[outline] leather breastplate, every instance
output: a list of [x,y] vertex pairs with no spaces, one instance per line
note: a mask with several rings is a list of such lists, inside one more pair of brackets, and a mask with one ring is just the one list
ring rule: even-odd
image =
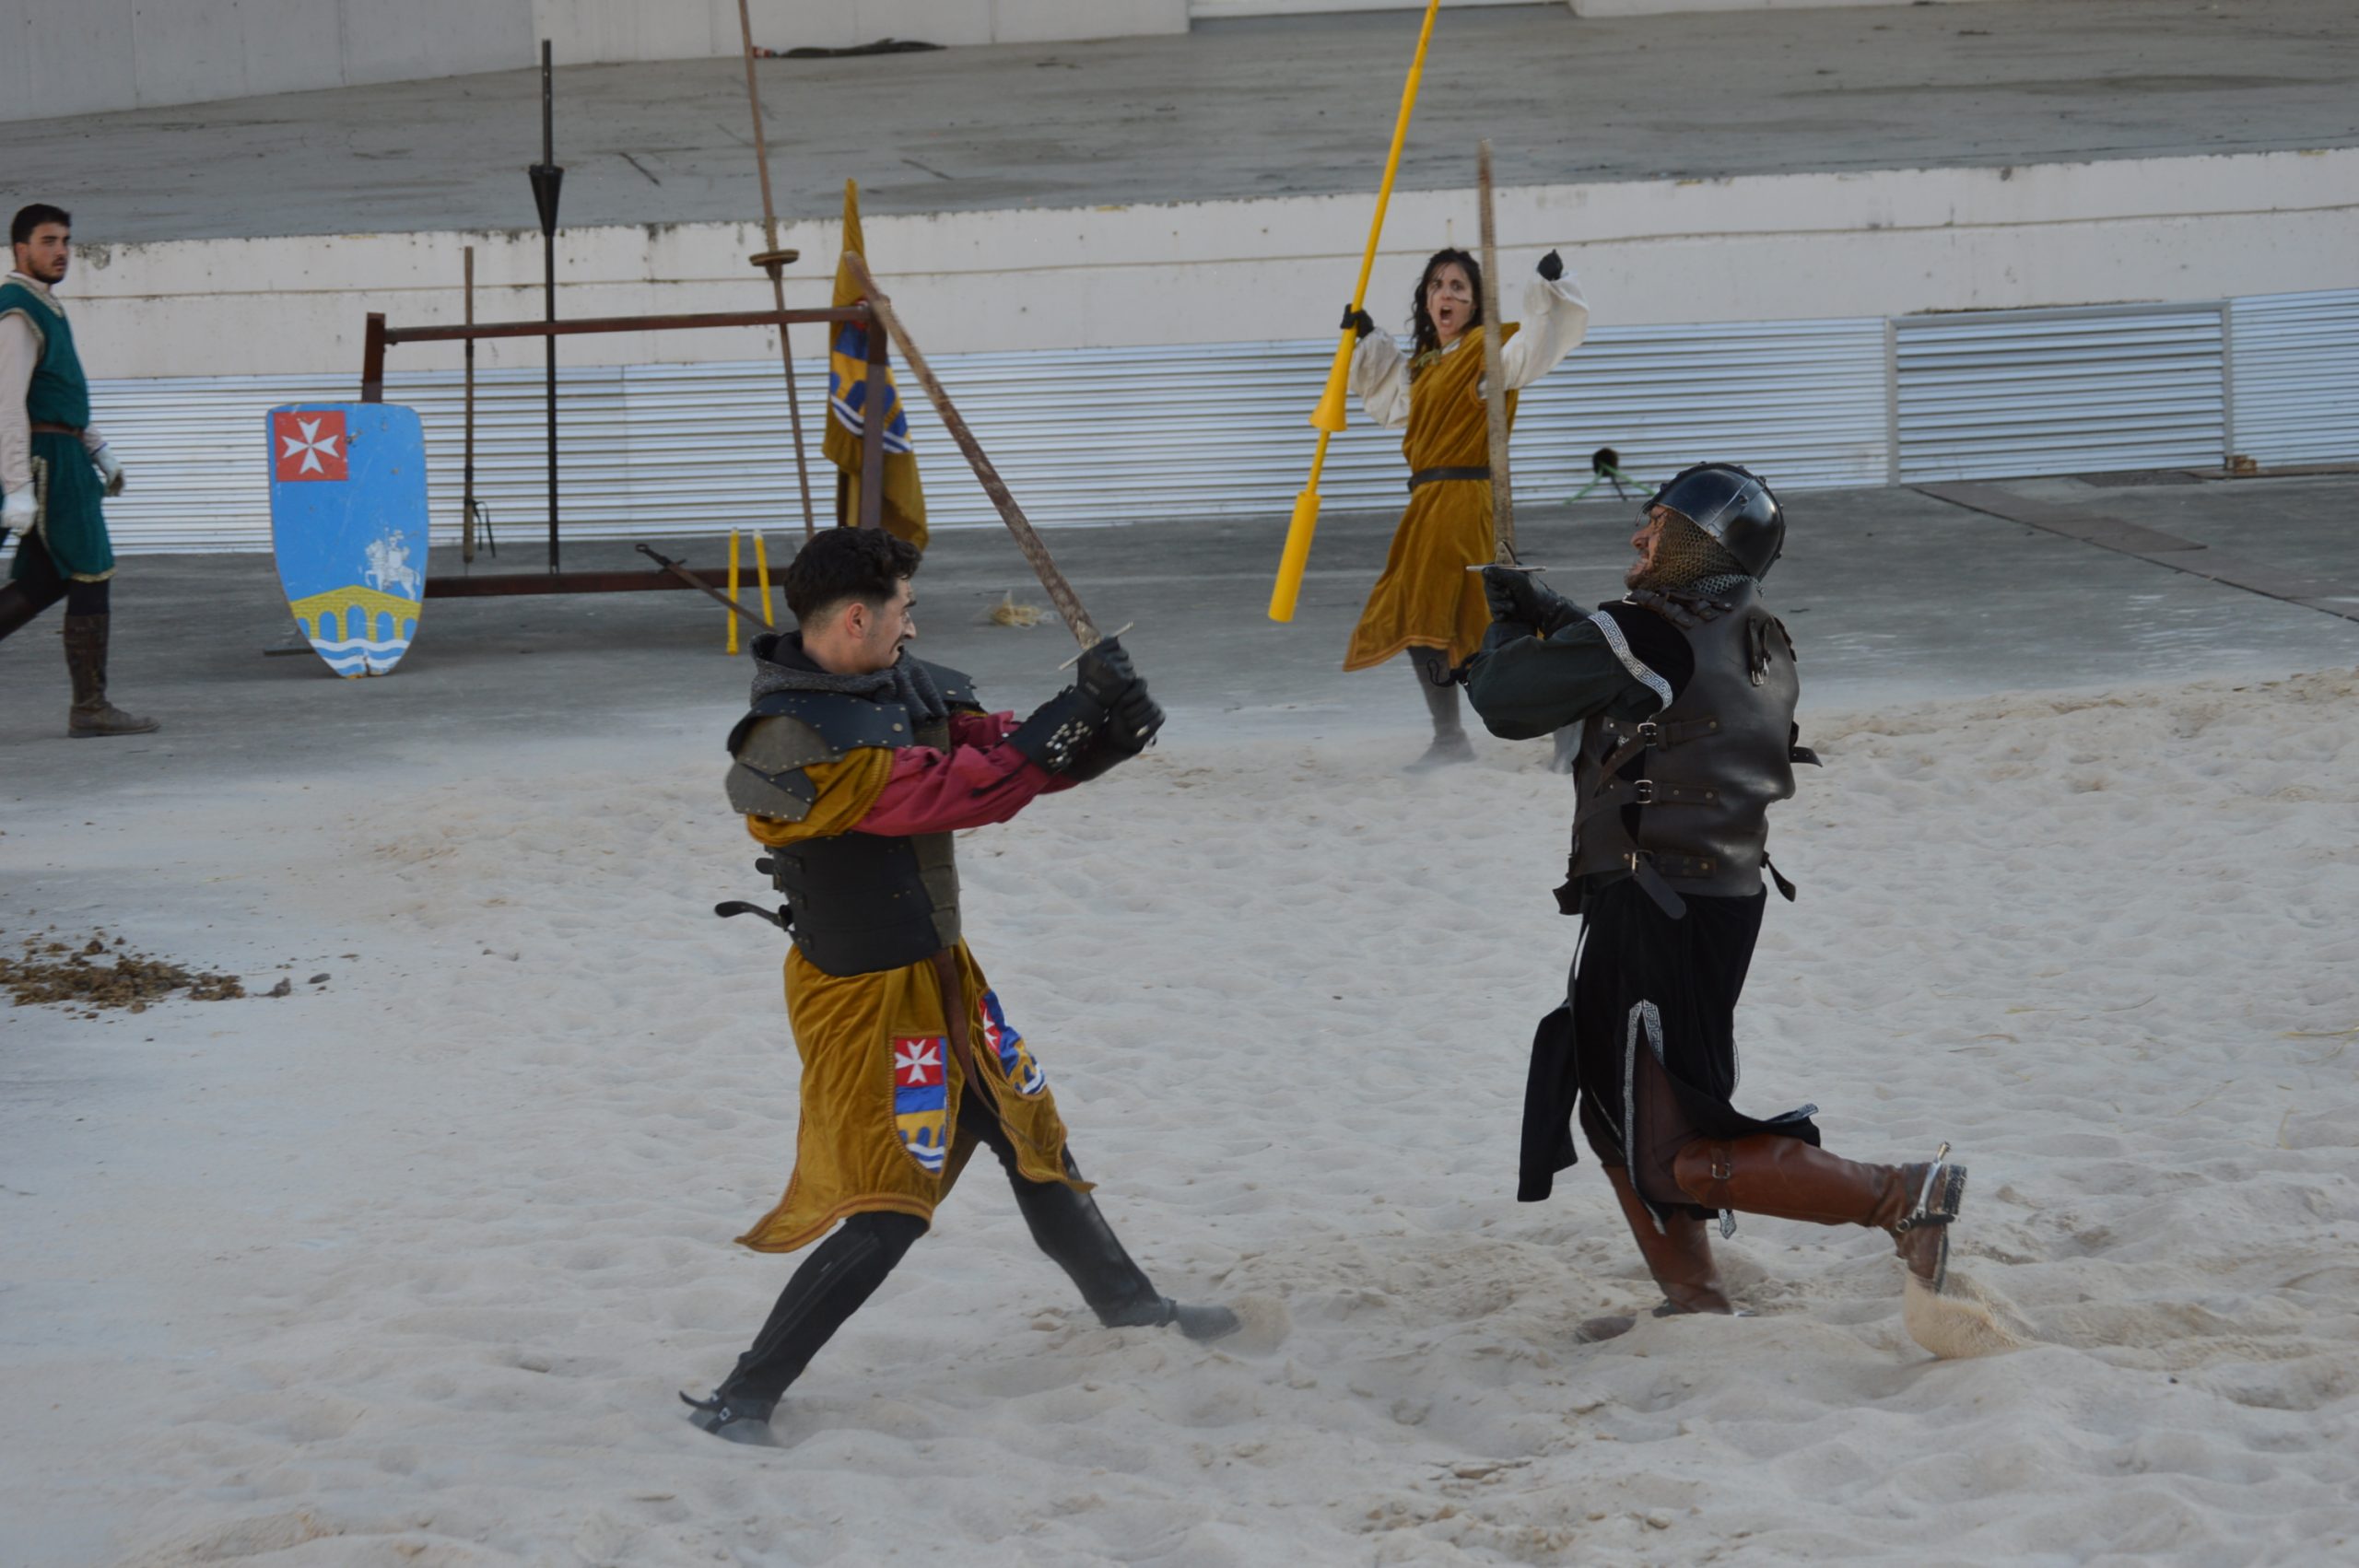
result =
[[1762,603],[1757,584],[1714,600],[1688,594],[1637,593],[1631,597],[1681,631],[1694,656],[1694,674],[1668,708],[1643,722],[1595,716],[1587,721],[1576,770],[1577,812],[1571,865],[1573,881],[1615,873],[1635,876],[1668,914],[1684,913],[1679,895],[1746,896],[1757,892],[1766,858],[1767,806],[1794,793],[1793,762],[1816,759],[1795,746],[1799,680],[1792,644],[1783,626]]
[[[961,941],[958,886],[951,833],[896,837],[848,832],[769,848],[758,863],[786,899],[787,928],[796,945],[815,966],[830,975],[846,976],[896,969],[924,960]],[[803,769],[863,748],[950,747],[947,720],[918,723],[902,705],[834,693],[781,690],[758,699],[732,733],[729,795],[738,808],[799,820],[816,795]],[[955,670],[927,666],[949,707],[972,707],[971,684]]]

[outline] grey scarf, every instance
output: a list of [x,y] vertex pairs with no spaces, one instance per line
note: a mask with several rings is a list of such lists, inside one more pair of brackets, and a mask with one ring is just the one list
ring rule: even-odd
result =
[[934,724],[945,720],[948,708],[925,665],[903,653],[893,666],[882,671],[857,674],[837,674],[821,670],[803,652],[799,631],[755,640],[755,668],[750,696],[756,701],[774,692],[789,690],[836,693],[879,702],[896,702],[904,707],[917,724]]

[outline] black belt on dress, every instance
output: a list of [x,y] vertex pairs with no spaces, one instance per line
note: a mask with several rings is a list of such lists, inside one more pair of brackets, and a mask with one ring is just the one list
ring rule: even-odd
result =
[[1451,481],[1488,481],[1492,475],[1487,465],[1444,467],[1430,468],[1413,472],[1407,482],[1407,487],[1413,493],[1422,486],[1433,483]]
[[82,428],[54,423],[37,421],[29,421],[30,433],[62,435],[79,439],[84,433]]

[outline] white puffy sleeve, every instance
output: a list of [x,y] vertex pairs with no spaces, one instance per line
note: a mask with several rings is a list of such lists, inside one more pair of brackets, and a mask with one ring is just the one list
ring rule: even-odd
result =
[[0,320],[0,488],[12,493],[31,486],[29,424],[26,407],[26,392],[42,348],[40,332],[22,310],[13,310]]
[[1349,390],[1360,398],[1368,414],[1382,427],[1405,427],[1410,415],[1410,392],[1406,360],[1390,334],[1379,330],[1359,340],[1349,367]]
[[1590,311],[1575,276],[1569,273],[1553,282],[1534,276],[1527,286],[1520,331],[1501,346],[1504,373],[1508,389],[1519,391],[1540,380],[1584,340]]

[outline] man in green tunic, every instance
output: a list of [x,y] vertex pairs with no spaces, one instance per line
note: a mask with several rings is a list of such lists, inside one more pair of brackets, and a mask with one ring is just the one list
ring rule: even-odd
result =
[[0,285],[0,544],[12,531],[22,535],[6,584],[0,586],[0,638],[5,638],[61,598],[66,603],[62,634],[73,692],[68,734],[77,738],[153,732],[159,724],[112,707],[106,696],[110,580],[116,568],[101,509],[101,497],[122,493],[124,472],[89,420],[88,391],[64,309],[50,290],[65,277],[70,257],[70,215],[53,205],[36,203],[17,212],[10,228],[15,268]]

